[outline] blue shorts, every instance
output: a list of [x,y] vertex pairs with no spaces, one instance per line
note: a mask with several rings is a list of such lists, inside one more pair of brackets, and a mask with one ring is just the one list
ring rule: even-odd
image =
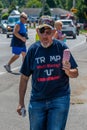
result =
[[26,47],[12,47],[12,53],[18,55],[19,55],[23,52],[26,52]]

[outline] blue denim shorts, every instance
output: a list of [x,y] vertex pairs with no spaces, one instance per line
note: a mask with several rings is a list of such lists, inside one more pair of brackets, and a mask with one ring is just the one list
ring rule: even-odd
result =
[[30,102],[28,109],[29,115],[30,126],[30,130],[65,130],[66,123],[69,110],[70,102],[70,95],[66,95],[68,96],[59,97],[48,101],[46,101]]
[[23,52],[26,52],[26,47],[12,47],[12,53],[18,55],[19,55]]

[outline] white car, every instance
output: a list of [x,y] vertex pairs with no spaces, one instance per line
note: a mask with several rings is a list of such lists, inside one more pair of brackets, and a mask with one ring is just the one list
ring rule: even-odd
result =
[[16,23],[16,22],[20,20],[20,15],[12,15],[8,17],[7,26],[7,37],[8,39],[10,35],[13,35],[13,30]]
[[[10,35],[13,35],[13,30],[16,23],[17,22],[20,20],[20,15],[13,15],[8,17],[8,21],[7,24],[8,22],[7,27],[7,37],[8,39]],[[26,33],[26,37],[28,40],[28,26],[29,25],[25,24],[26,30],[27,31]]]
[[72,36],[74,40],[75,38],[76,40],[76,33],[77,35],[76,27],[71,19],[60,19],[59,22],[60,20],[63,24],[62,29],[62,33],[65,34],[67,35],[65,36]]

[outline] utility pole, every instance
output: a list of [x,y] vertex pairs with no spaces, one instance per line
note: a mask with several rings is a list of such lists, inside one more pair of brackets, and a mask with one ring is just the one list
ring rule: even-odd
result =
[[75,8],[76,4],[76,0],[73,0],[73,8]]
[[76,13],[77,13],[78,10],[76,8],[76,0],[73,0],[73,4],[71,10],[71,12]]

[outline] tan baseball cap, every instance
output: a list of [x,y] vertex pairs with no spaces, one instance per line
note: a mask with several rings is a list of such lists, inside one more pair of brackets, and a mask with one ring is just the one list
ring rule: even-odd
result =
[[45,26],[50,28],[53,29],[54,29],[54,24],[55,22],[54,21],[50,16],[46,15],[47,16],[42,16],[39,20],[39,25],[36,27],[40,29],[40,28],[45,27]]

